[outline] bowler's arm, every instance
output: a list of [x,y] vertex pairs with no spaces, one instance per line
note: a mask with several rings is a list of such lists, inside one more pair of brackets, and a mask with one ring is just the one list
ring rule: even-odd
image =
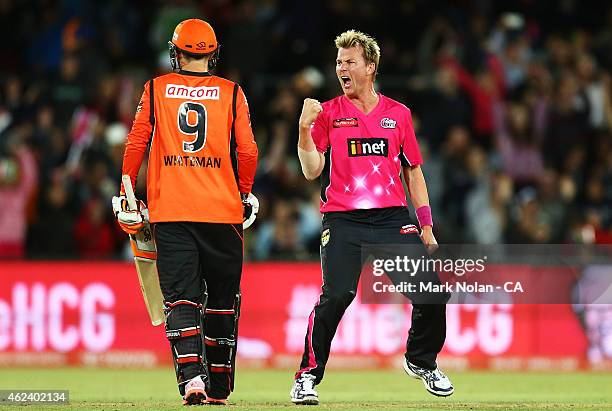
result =
[[429,206],[429,200],[427,188],[424,176],[420,165],[403,167],[403,175],[408,187],[409,195],[410,200],[415,210],[423,206]]
[[427,188],[424,176],[420,165],[403,167],[403,175],[408,187],[410,201],[415,209],[421,230],[421,239],[423,243],[431,254],[437,247],[437,242],[433,233],[433,222],[429,205],[429,200]]
[[304,126],[300,125],[299,129],[298,154],[303,173],[307,180],[313,180],[319,177],[325,165],[325,158],[323,154],[318,151],[313,140],[311,132],[311,125]]

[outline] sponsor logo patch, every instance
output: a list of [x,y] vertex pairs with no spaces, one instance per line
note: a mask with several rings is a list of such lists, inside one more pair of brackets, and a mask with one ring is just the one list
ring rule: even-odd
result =
[[414,225],[412,224],[407,224],[409,225],[405,225],[400,228],[400,234],[418,234],[419,232],[418,228]]
[[395,129],[396,127],[396,123],[398,123],[394,120],[386,117],[381,120],[380,125],[382,128],[389,129]]
[[337,119],[333,119],[333,128],[354,127],[358,127],[358,119],[356,118],[341,118]]
[[324,247],[329,242],[330,238],[330,231],[329,229],[325,229],[322,233],[321,238],[321,245]]
[[384,138],[351,138],[347,140],[348,150],[348,157],[373,156],[377,156],[388,157],[388,139]]
[[169,339],[173,339],[180,338],[181,334],[180,331],[176,330],[171,330],[166,332],[166,337]]
[[166,84],[166,90],[165,97],[170,98],[197,100],[219,100],[220,96],[220,91],[219,87],[208,87],[204,86],[200,87],[191,87],[182,85],[170,84]]

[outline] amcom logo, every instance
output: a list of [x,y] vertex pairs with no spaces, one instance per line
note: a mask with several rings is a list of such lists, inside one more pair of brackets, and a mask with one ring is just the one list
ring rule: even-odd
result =
[[167,84],[165,96],[168,98],[175,98],[197,100],[219,100],[220,92],[219,87],[208,87],[204,86],[200,87],[193,87],[171,84]]

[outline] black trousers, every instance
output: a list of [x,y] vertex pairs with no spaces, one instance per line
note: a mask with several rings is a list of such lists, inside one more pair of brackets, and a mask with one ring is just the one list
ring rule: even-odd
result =
[[[157,265],[161,289],[165,302],[172,303],[181,300],[187,300],[204,306],[207,312],[222,313],[226,310],[235,310],[235,315],[217,316],[206,314],[202,322],[204,329],[197,346],[184,348],[188,351],[203,350],[204,345],[202,341],[204,335],[234,340],[233,352],[231,347],[210,347],[206,345],[208,364],[202,363],[177,364],[177,380],[190,379],[202,373],[202,367],[208,367],[211,385],[210,395],[214,398],[226,398],[233,388],[234,364],[235,349],[237,341],[237,319],[239,312],[239,297],[243,258],[243,237],[242,224],[227,224],[180,222],[155,223],[155,238],[158,251],[157,258]],[[193,322],[193,315],[187,320],[181,319],[182,324],[173,324],[170,328],[197,326],[201,324],[188,324],[184,321]],[[211,366],[211,361],[224,367]]]
[[[401,207],[392,208],[326,213],[323,218],[321,253],[321,260],[323,275],[322,295],[310,315],[302,360],[296,378],[305,373],[315,375],[317,384],[322,380],[330,351],[331,343],[343,314],[355,297],[362,266],[362,244],[422,244],[418,234],[403,234],[399,231],[403,225],[412,224],[407,208]],[[408,337],[405,357],[414,364],[429,369],[435,369],[437,355],[442,349],[446,335],[446,304],[413,304],[412,322]]]

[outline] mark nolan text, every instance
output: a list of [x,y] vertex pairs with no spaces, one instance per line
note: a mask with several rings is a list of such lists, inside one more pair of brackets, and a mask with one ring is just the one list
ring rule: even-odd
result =
[[397,284],[385,284],[382,282],[373,282],[373,291],[377,293],[410,293],[419,292],[424,293],[428,292],[433,293],[451,293],[456,292],[479,293],[492,293],[497,292],[516,293],[520,293],[524,292],[521,282],[506,282],[502,285],[499,285],[463,282],[434,284],[430,282],[414,283],[404,281]]

